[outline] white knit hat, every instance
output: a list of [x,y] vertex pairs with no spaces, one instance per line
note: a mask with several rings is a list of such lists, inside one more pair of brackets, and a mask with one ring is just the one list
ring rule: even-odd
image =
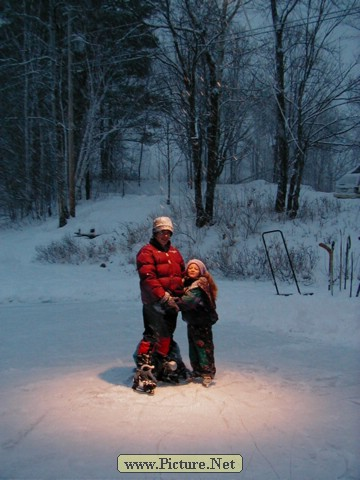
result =
[[158,217],[154,219],[153,224],[153,232],[154,234],[159,232],[163,230],[167,230],[173,233],[174,229],[173,224],[170,218],[168,217]]
[[188,261],[186,265],[186,272],[188,268],[191,264],[194,264],[198,266],[200,273],[200,275],[204,275],[207,271],[207,269],[205,265],[201,260],[196,259],[192,259]]

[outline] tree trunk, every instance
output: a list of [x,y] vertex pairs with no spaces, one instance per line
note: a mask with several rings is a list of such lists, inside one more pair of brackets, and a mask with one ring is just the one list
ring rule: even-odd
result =
[[200,133],[198,129],[196,111],[195,86],[195,75],[191,83],[185,80],[185,84],[189,95],[189,114],[190,118],[189,125],[189,131],[191,147],[192,162],[194,166],[194,191],[196,215],[196,226],[200,228],[204,226],[206,222],[206,218],[203,205],[202,192],[202,165],[201,150],[202,152]]
[[293,219],[296,218],[299,208],[300,204],[299,200],[304,169],[305,163],[305,153],[299,146],[296,153],[296,160],[294,168],[294,172],[291,179],[290,187],[288,196],[287,211],[289,218]]
[[196,226],[200,228],[206,224],[206,217],[203,205],[202,192],[202,163],[201,158],[200,139],[193,139],[192,142],[192,154],[194,169],[194,195],[195,199],[196,219]]
[[75,185],[75,169],[74,146],[74,116],[73,93],[72,70],[72,28],[71,9],[69,6],[68,15],[68,25],[67,33],[68,37],[67,41],[68,57],[68,133],[68,166],[69,188],[69,208],[71,217],[75,217],[76,212]]
[[[144,142],[142,141],[141,140],[140,153],[138,165],[138,185],[140,188],[141,184],[141,168],[142,166],[143,156]],[[145,129],[147,127],[144,127],[144,131]]]
[[60,228],[66,225],[69,217],[66,199],[66,179],[65,158],[64,145],[63,124],[62,120],[59,116],[61,101],[60,83],[61,76],[60,72],[61,64],[61,58],[58,58],[58,52],[57,43],[62,38],[61,33],[61,22],[62,12],[58,10],[61,8],[56,6],[54,2],[51,6],[51,12],[53,16],[51,20],[50,31],[50,37],[53,62],[53,92],[52,113],[56,127],[54,131],[54,135],[56,162],[56,173],[57,195],[59,226]]
[[275,153],[276,156],[274,160],[277,165],[277,191],[275,205],[275,212],[281,213],[285,211],[285,205],[287,189],[288,175],[288,148],[287,143],[282,134],[278,134],[278,137],[276,141],[277,147],[276,145],[275,151],[278,153]]
[[30,98],[31,100],[30,89],[31,64],[29,56],[31,56],[31,50],[30,34],[26,19],[28,13],[26,10],[26,4],[23,5],[25,9],[24,14],[25,19],[24,23],[23,44],[24,83],[24,102],[23,106],[24,118],[23,128],[24,134],[23,136],[24,140],[24,167],[23,190],[22,195],[25,200],[24,204],[25,208],[25,215],[31,214],[31,199],[32,195],[31,188],[31,139],[30,116]]
[[[286,195],[287,190],[288,172],[289,154],[286,131],[286,108],[285,85],[285,60],[283,40],[284,30],[286,22],[286,18],[290,10],[280,20],[277,9],[277,0],[271,0],[271,8],[273,25],[275,36],[275,97],[276,103],[275,107],[276,111],[276,133],[274,153],[274,160],[275,170],[277,174],[277,192],[275,204],[275,211],[281,213],[285,211]],[[292,8],[296,5],[294,1]]]
[[85,195],[86,200],[90,200],[91,198],[91,176],[90,171],[87,171],[85,181]]
[[218,177],[218,168],[219,140],[219,107],[220,95],[216,73],[216,65],[208,52],[207,57],[207,64],[209,69],[210,85],[210,96],[209,100],[210,106],[210,111],[208,133],[208,154],[206,188],[205,213],[206,223],[210,225],[213,221],[214,199],[215,189]]
[[167,123],[166,128],[166,144],[167,152],[166,156],[167,172],[167,205],[170,205],[171,201],[171,162],[170,141],[169,126]]

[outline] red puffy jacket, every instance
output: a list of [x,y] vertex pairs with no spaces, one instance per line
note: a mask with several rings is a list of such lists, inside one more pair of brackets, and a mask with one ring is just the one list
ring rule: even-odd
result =
[[158,302],[167,292],[172,296],[181,296],[183,293],[183,284],[182,280],[185,272],[185,264],[182,256],[178,250],[169,243],[164,250],[153,238],[150,243],[141,248],[136,257],[137,268],[140,279],[141,300],[145,304],[150,304]]

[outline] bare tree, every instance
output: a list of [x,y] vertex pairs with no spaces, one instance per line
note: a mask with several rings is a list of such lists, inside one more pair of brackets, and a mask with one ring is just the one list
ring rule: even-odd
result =
[[[213,222],[214,197],[216,185],[226,163],[233,153],[236,134],[234,115],[235,107],[231,108],[231,103],[236,101],[232,98],[230,80],[235,80],[228,74],[233,57],[229,42],[234,20],[239,11],[242,2],[238,0],[224,0],[220,2],[213,0],[206,2],[198,0],[184,0],[177,2],[162,0],[159,4],[159,13],[162,19],[157,26],[166,28],[169,36],[164,36],[165,47],[161,60],[171,73],[177,92],[177,116],[182,119],[189,148],[193,168],[196,217],[196,225],[200,227]],[[205,199],[202,191],[204,177],[206,184]],[[169,38],[172,42],[173,50],[168,49]],[[230,114],[233,115],[233,122],[229,124]]]
[[342,24],[350,12],[347,8],[333,18],[332,13],[333,3],[328,0],[319,0],[314,10],[312,6],[312,1],[308,0],[306,4],[306,15],[302,20],[302,24],[298,31],[297,42],[289,52],[289,67],[292,72],[289,88],[290,111],[292,109],[290,130],[293,155],[294,159],[290,181],[287,202],[287,212],[291,219],[295,217],[299,208],[299,199],[305,163],[309,149],[313,147],[330,146],[332,142],[338,143],[340,137],[359,125],[359,120],[349,115],[346,106],[355,100],[354,93],[360,82],[359,78],[350,76],[354,66],[344,68],[334,56],[336,49],[332,40],[332,35],[335,29]]
[[311,148],[324,148],[325,144],[329,147],[332,141],[338,142],[341,135],[350,131],[358,125],[358,120],[347,113],[345,105],[351,104],[356,96],[355,90],[358,85],[358,78],[351,78],[352,67],[346,68],[341,65],[335,43],[334,31],[354,12],[355,2],[334,2],[330,0],[289,0],[285,2],[270,0],[274,33],[275,69],[274,77],[276,113],[276,136],[274,154],[274,161],[277,173],[277,193],[275,207],[276,212],[287,212],[291,219],[296,216],[299,206],[299,199],[306,159]]
[[285,39],[287,22],[290,15],[300,0],[292,0],[287,2],[280,13],[279,10],[279,0],[271,0],[271,12],[274,31],[275,69],[274,89],[275,87],[276,131],[274,153],[274,163],[277,181],[277,192],[275,206],[275,212],[283,212],[285,208],[287,188],[288,176],[289,152],[287,138],[287,122],[285,80],[286,72],[286,64]]

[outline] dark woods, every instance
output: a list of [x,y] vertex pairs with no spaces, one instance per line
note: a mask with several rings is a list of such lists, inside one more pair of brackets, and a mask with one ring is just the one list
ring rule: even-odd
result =
[[[289,0],[263,0],[256,3],[256,10],[250,8],[256,2],[179,0],[133,0],[60,2],[55,0],[23,1],[2,2],[0,14],[0,216],[15,221],[27,216],[42,218],[57,213],[61,227],[76,213],[76,202],[82,198],[91,198],[95,188],[123,193],[125,181],[135,179],[140,185],[144,168],[167,180],[169,204],[173,178],[183,181],[193,189],[197,226],[212,225],[217,182],[238,183],[247,179],[264,179],[278,184],[273,209],[294,219],[298,210],[301,184],[308,183],[317,189],[331,190],[336,177],[358,159],[359,117],[357,103],[359,84],[351,54],[344,63],[339,50],[339,31],[349,31],[359,18],[359,8],[352,2]],[[157,150],[158,164],[150,170],[146,150],[150,145]]]

